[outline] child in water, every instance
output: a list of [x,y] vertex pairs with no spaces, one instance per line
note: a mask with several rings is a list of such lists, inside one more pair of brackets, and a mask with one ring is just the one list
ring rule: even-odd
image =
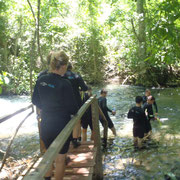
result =
[[145,104],[144,102],[143,109],[147,117],[147,119],[145,127],[145,136],[150,138],[152,134],[152,129],[151,125],[150,120],[153,120],[157,118],[154,116],[152,105],[154,104],[155,100],[156,99],[152,96],[148,96],[147,101]]
[[[148,97],[151,96],[151,91],[148,89],[146,89],[145,94],[146,95],[142,97],[143,99],[143,106],[147,101]],[[155,116],[159,115],[158,114],[158,109],[156,101],[154,101],[153,105],[155,109]]]
[[128,114],[128,118],[132,118],[133,120],[133,131],[134,143],[135,147],[142,148],[142,143],[144,136],[146,120],[146,116],[141,106],[142,106],[143,102],[143,100],[141,96],[138,96],[135,98],[136,106],[132,107],[129,111]]

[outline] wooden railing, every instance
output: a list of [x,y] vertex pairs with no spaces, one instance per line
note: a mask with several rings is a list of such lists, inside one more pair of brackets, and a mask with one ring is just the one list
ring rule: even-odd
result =
[[32,113],[33,115],[34,109],[32,104],[15,112],[8,115],[6,115],[2,117],[0,117],[0,123],[1,123],[13,117],[18,114],[23,112],[31,108],[32,108],[31,112],[20,122],[11,138],[11,139],[7,147],[5,154],[4,154],[2,162],[0,168],[0,172],[4,166],[10,150],[12,144],[20,128],[26,120]]
[[[92,118],[94,134],[94,144],[97,149],[96,162],[95,161],[96,164],[94,169],[95,179],[103,179],[102,159],[101,150],[101,141],[99,125],[99,112],[100,112],[97,99],[96,100],[96,96],[92,96],[89,100],[85,102],[85,103],[80,109],[77,114],[70,121],[57,137],[50,146],[45,153],[42,158],[38,166],[35,170],[24,177],[24,180],[42,180],[46,173],[50,168],[57,155],[64,145],[66,141],[72,132],[73,129],[76,124],[81,118],[86,111],[89,106],[91,105],[92,113]],[[106,131],[107,131],[107,120],[105,123],[106,129],[105,127]],[[106,137],[103,138],[107,138],[107,132],[104,131],[104,135],[106,135]],[[104,119],[105,121],[105,116]]]
[[19,110],[13,113],[6,115],[2,117],[0,117],[0,123],[1,123],[11,118],[16,115],[25,111],[31,108],[32,108],[32,111],[34,111],[33,106],[32,104],[24,108],[22,108]]

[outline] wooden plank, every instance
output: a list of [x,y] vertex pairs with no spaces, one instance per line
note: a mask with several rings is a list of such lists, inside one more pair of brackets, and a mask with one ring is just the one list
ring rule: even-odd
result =
[[1,123],[7,120],[16,115],[29,109],[32,108],[32,112],[34,112],[33,105],[32,104],[24,108],[22,108],[19,110],[15,112],[8,115],[7,115],[0,117],[0,123]]
[[66,168],[65,173],[65,175],[72,175],[87,174],[92,174],[93,172],[93,167],[82,167],[80,168]]
[[81,146],[76,149],[72,148],[68,150],[70,151],[67,153],[71,153],[80,152],[78,153],[83,152],[87,152],[96,151],[94,145],[90,145],[86,146]]
[[75,125],[78,121],[83,115],[87,109],[94,101],[96,96],[92,96],[80,109],[77,114],[78,115],[75,115],[61,132],[53,142],[49,148],[47,150],[43,156],[43,158],[40,163],[38,167],[35,171],[31,173],[24,178],[26,180],[43,180],[43,178],[46,173],[49,169],[54,160],[59,152],[62,148],[66,141],[70,135]]
[[68,169],[69,167],[74,168],[89,167],[93,167],[95,164],[95,160],[93,159],[87,159],[89,160],[84,159],[82,160],[80,160],[76,162],[72,162],[68,163],[68,167],[67,165]]
[[[92,176],[94,176],[92,174],[89,174],[85,175],[65,175],[63,179],[64,180],[92,180]],[[54,180],[55,180],[55,179],[54,178]]]

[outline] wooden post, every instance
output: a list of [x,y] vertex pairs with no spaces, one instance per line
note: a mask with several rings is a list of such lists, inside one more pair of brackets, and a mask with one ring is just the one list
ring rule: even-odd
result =
[[106,117],[105,118],[104,114],[99,106],[98,107],[99,113],[102,118],[104,122],[103,125],[104,129],[103,134],[104,132],[103,143],[104,143],[103,146],[106,147],[107,145],[108,131],[108,123]]
[[40,146],[40,150],[41,154],[44,154],[46,150],[46,148],[43,141],[42,142],[41,135],[41,131],[40,127],[41,119],[41,114],[40,109],[36,107],[36,112],[38,124],[39,136]]
[[94,168],[94,175],[95,175],[94,179],[97,180],[97,179],[99,180],[103,179],[103,174],[102,161],[101,144],[101,140],[99,124],[99,117],[98,104],[97,99],[94,99],[94,102],[92,104],[92,118],[94,134],[94,143],[97,148],[96,160],[96,164]]

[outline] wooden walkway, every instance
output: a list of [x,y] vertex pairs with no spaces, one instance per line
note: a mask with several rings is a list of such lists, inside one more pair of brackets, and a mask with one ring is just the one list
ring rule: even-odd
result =
[[[91,179],[99,180],[103,179],[102,159],[101,144],[101,139],[99,125],[99,115],[100,113],[104,120],[104,140],[107,140],[107,121],[102,112],[99,108],[96,96],[92,96],[80,109],[78,112],[70,121],[53,142],[44,154],[39,158],[37,158],[37,161],[31,165],[31,167],[21,174],[18,180],[43,180],[46,173],[54,162],[59,152],[72,132],[74,127],[80,120],[83,115],[86,111],[89,106],[91,106],[92,114],[92,119],[94,135],[94,141],[82,142],[80,146],[75,149],[71,144],[67,155],[70,159],[70,160],[66,167],[65,174],[63,180],[93,180]],[[31,105],[26,108],[21,109],[14,113],[1,118],[0,117],[0,122],[6,121],[7,119],[32,107],[32,110],[22,121],[17,128],[15,133],[12,138],[9,144],[6,152],[3,159],[3,163],[1,169],[3,168],[11,146],[14,139],[19,129],[27,118],[33,113],[33,106]]]
[[90,180],[93,178],[94,168],[96,163],[96,159],[97,149],[98,148],[94,147],[94,142],[92,141],[88,141],[90,142],[82,142],[80,147],[79,145],[79,147],[75,149],[71,146],[69,152],[68,151],[68,156],[70,159],[70,161],[67,166],[65,171],[65,175],[64,180]]

